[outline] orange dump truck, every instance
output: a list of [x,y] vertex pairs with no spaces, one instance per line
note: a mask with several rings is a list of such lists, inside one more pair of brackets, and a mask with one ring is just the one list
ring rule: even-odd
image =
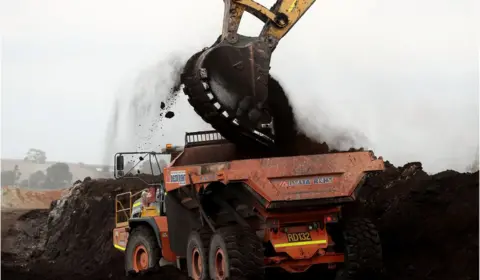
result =
[[[117,227],[113,230],[114,246],[125,252],[126,270],[136,272],[158,266],[161,258],[187,271],[192,279],[264,279],[265,271],[278,270],[288,273],[302,273],[313,267],[321,268],[328,272],[335,272],[339,279],[350,279],[359,276],[374,277],[382,272],[382,249],[376,228],[369,220],[342,210],[353,204],[368,172],[384,170],[384,162],[367,151],[273,158],[249,158],[238,151],[234,145],[225,140],[215,131],[187,133],[184,149],[173,151],[171,161],[154,183],[145,182],[148,186],[139,200],[134,201],[135,194],[128,193],[117,196]],[[116,174],[123,175],[123,154],[116,154]]]

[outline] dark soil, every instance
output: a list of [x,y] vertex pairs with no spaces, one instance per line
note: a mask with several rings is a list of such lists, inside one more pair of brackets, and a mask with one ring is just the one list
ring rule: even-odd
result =
[[479,173],[464,174],[449,170],[430,176],[423,171],[420,163],[409,163],[399,169],[389,165],[381,175],[370,178],[362,191],[361,197],[365,205],[365,210],[372,216],[380,231],[383,245],[384,257],[390,279],[478,279],[479,275],[478,242],[479,234],[478,230],[479,212],[478,199]]
[[[359,197],[359,212],[372,217],[380,232],[388,278],[393,280],[402,279],[478,279],[478,173],[460,173],[453,171],[446,171],[430,176],[423,171],[420,163],[410,163],[402,167],[397,168],[387,163],[386,171],[368,177]],[[18,220],[31,224],[26,229],[37,228],[37,236],[28,230],[14,233],[22,245],[17,253],[2,253],[2,276],[7,279],[125,279],[122,253],[112,247],[112,230],[114,226],[114,200],[115,194],[130,190],[137,191],[145,187],[138,179],[122,179],[120,180],[90,180],[74,186],[69,197],[55,202],[51,211],[30,211]],[[184,274],[177,271],[172,267],[164,267],[158,272],[144,276],[140,279],[186,279]]]
[[[21,232],[12,232],[24,247],[18,247],[18,251],[5,254],[2,250],[2,276],[6,279],[20,279],[19,275],[26,278],[41,275],[40,279],[120,279],[124,278],[123,263],[123,254],[112,247],[112,231],[115,226],[115,195],[127,191],[136,192],[145,188],[145,184],[140,180],[135,178],[116,180],[92,180],[88,178],[83,182],[72,187],[68,196],[52,203],[50,211],[43,211],[33,210],[21,216],[18,222],[25,217],[31,217],[36,216],[35,228],[40,232],[45,232],[43,238],[23,238],[32,235],[28,229]],[[149,176],[142,176],[141,178],[151,182],[153,177]],[[26,258],[25,251],[30,252]],[[28,251],[23,248],[34,248]]]
[[[48,209],[29,210],[27,211],[19,209],[15,211],[2,211],[2,263],[7,260],[11,259],[15,261],[15,265],[25,265],[29,263],[30,259],[35,257],[38,251],[45,243],[47,234],[45,226],[38,226],[46,224],[49,212]],[[20,215],[15,215],[16,212]],[[15,220],[10,219],[15,218]]]

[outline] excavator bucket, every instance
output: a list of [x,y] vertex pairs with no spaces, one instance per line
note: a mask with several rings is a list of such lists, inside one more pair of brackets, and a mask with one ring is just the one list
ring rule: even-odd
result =
[[217,43],[193,57],[193,61],[189,61],[190,67],[186,67],[182,77],[190,103],[203,118],[228,138],[236,141],[243,140],[268,146],[273,144],[272,118],[267,105],[270,56],[270,51],[267,45],[257,39],[244,38],[244,44],[233,46],[223,42]]
[[[275,122],[280,108],[273,108],[277,102],[270,102],[275,96],[269,96],[269,90],[271,78],[269,74],[271,55],[279,41],[291,28],[309,7],[313,4],[314,0],[279,0],[270,10],[251,0],[224,0],[225,8],[222,34],[213,45],[193,55],[185,66],[181,79],[185,93],[189,98],[190,103],[201,117],[226,138],[235,143],[241,142],[243,146],[247,145],[251,148],[257,147],[262,149],[275,147]],[[247,37],[237,33],[241,18],[245,11],[249,12],[265,23],[263,30],[258,37]]]

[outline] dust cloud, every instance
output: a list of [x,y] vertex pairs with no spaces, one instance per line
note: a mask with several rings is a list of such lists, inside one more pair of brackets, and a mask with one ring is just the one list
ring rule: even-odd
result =
[[[271,73],[284,86],[293,108],[298,126],[307,136],[327,142],[334,149],[344,149],[351,146],[373,149],[376,154],[398,165],[413,161],[421,161],[426,171],[432,173],[447,169],[465,171],[472,163],[479,141],[479,86],[478,53],[475,41],[471,9],[460,2],[442,2],[427,0],[421,3],[411,0],[399,2],[391,1],[379,3],[371,0],[360,2],[350,1],[344,2],[332,1],[315,5],[281,42],[272,57]],[[164,126],[160,134],[167,131],[174,143],[181,143],[183,132],[206,127],[186,101],[181,93],[174,110],[175,118],[164,120]],[[149,127],[151,118],[158,119],[157,114],[143,112],[136,118],[132,109],[127,106],[134,98],[124,94],[119,115],[128,115],[137,121],[130,121],[128,133],[148,134],[147,128],[134,127],[140,119],[150,121],[141,125]],[[145,99],[140,100],[144,107],[157,110],[174,82],[169,79],[174,67],[157,65],[156,72],[164,74],[165,92],[160,93],[151,100]],[[110,135],[112,140],[120,135],[135,144],[119,146],[125,148],[136,148],[139,136],[126,137],[123,132]],[[249,22],[244,22],[245,29],[252,30],[256,27]],[[128,94],[143,96],[136,90],[129,90]],[[218,34],[217,28],[201,34]],[[182,56],[184,60],[197,49],[193,47],[187,55]],[[154,147],[161,141],[157,139],[149,147]],[[156,73],[155,79],[162,80]],[[212,42],[205,42],[205,47]]]
[[309,137],[324,140],[330,145],[344,148],[353,142],[357,146],[366,146],[396,165],[412,161],[421,161],[427,172],[435,173],[447,169],[465,171],[472,162],[479,144],[479,86],[478,49],[475,42],[473,17],[465,2],[441,2],[429,0],[421,2],[409,0],[400,2],[352,1],[343,2],[333,1],[315,5],[281,42],[273,54],[271,72],[282,82],[291,101],[298,125]]
[[105,146],[104,164],[111,164],[113,156],[116,152],[135,151],[159,151],[167,142],[179,145],[183,144],[182,139],[186,130],[194,130],[209,129],[207,125],[194,113],[180,89],[180,76],[183,66],[188,58],[188,53],[175,53],[140,72],[134,81],[119,90],[115,98],[111,115],[108,124]]

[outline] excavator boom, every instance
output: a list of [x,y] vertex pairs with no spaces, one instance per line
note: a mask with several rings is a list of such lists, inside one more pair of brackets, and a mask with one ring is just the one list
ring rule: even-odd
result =
[[[274,107],[276,102],[271,101],[277,97],[269,95],[272,79],[269,73],[271,56],[279,42],[288,32],[315,1],[311,0],[279,0],[269,9],[252,0],[224,0],[225,7],[222,33],[213,45],[193,55],[185,66],[181,79],[185,94],[189,97],[189,101],[196,111],[205,121],[209,123],[227,139],[235,143],[263,149],[266,147],[274,149],[276,140],[275,127],[279,125],[275,123],[276,115],[280,110]],[[250,37],[239,34],[238,29],[244,12],[250,13],[265,23],[263,29],[257,37]]]
[[316,0],[279,0],[269,9],[258,3],[252,0],[225,0],[224,17],[222,35],[222,40],[226,39],[229,43],[234,44],[238,42],[238,29],[244,12],[246,11],[265,23],[263,28],[258,38],[267,43],[272,52],[278,43],[298,21],[303,15],[313,4]]

